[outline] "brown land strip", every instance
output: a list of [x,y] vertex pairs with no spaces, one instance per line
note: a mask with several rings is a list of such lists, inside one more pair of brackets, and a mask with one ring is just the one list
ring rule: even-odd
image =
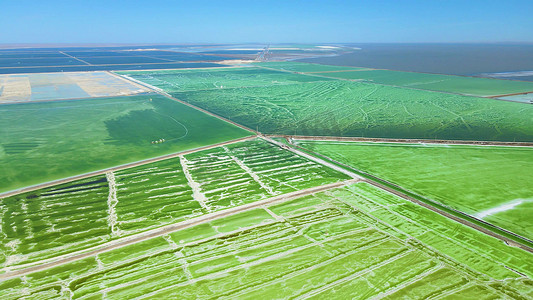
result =
[[0,199],[23,193],[56,185],[103,174],[110,171],[116,171],[134,167],[177,157],[181,155],[186,155],[192,153],[222,146],[256,138],[256,136],[250,136],[223,142],[216,144],[205,146],[157,157],[121,165],[87,173],[48,182],[23,188],[11,191],[0,193]]
[[260,207],[264,205],[282,202],[300,197],[359,182],[361,180],[355,179],[343,181],[306,189],[284,194],[248,204],[235,207],[205,215],[178,223],[165,226],[156,229],[117,240],[99,246],[54,258],[15,267],[19,269],[0,274],[0,280],[3,280],[28,274],[34,272],[49,269],[64,264],[79,260],[133,244],[164,235],[180,230],[197,225],[232,215]]
[[522,95],[526,94],[533,93],[533,91],[529,91],[527,92],[523,92],[507,94],[500,95],[486,96],[484,97],[488,98],[492,98],[505,97],[509,96]]

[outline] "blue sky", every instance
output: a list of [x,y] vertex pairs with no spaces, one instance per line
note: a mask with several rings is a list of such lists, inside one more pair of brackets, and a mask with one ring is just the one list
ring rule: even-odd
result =
[[153,0],[149,1],[95,0],[78,1],[34,0],[3,0],[0,11],[0,43],[226,43],[260,42],[269,43],[296,42],[300,43],[377,42],[533,42],[533,0],[484,1],[472,0],[418,0],[318,1],[262,0],[232,1],[223,0],[213,1],[197,0],[183,1]]

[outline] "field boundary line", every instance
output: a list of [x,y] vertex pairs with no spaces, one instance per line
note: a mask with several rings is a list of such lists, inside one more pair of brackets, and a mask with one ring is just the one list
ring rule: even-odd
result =
[[84,63],[88,65],[92,65],[86,61],[83,60],[73,56],[62,51],[60,51],[58,52],[66,56],[74,59],[83,63]]
[[139,166],[164,160],[177,157],[181,155],[185,155],[226,145],[240,142],[255,139],[257,136],[249,136],[240,138],[219,143],[200,147],[155,157],[133,162],[111,167],[95,171],[60,179],[51,181],[14,190],[0,193],[0,200],[4,198],[27,192],[73,181],[104,174],[111,171],[117,171]]
[[108,224],[110,228],[112,236],[120,236],[120,231],[117,227],[117,223],[118,217],[116,211],[116,205],[118,204],[117,191],[116,182],[115,177],[113,171],[105,172],[107,182],[108,182],[109,191],[107,203],[108,207],[108,214],[107,221],[108,219]]
[[[520,95],[528,94],[533,93],[533,91],[530,91],[526,92],[520,92],[508,94],[496,95],[486,96],[486,98],[495,98],[511,96]],[[497,99],[500,100],[509,100],[507,99]]]
[[322,141],[327,142],[329,141],[334,142],[338,141],[340,142],[344,141],[349,142],[363,142],[386,143],[416,144],[432,144],[455,145],[489,146],[516,147],[533,147],[533,142],[511,142],[489,141],[480,141],[474,140],[470,141],[466,140],[450,140],[428,139],[410,139],[388,138],[376,138],[354,137],[324,136],[311,136],[289,135],[272,135],[268,134],[264,136],[272,138],[280,138],[307,141]]
[[87,249],[56,257],[22,265],[3,268],[6,272],[0,275],[0,280],[3,280],[31,273],[48,269],[68,263],[76,261],[130,245],[158,237],[166,235],[170,233],[236,214],[264,206],[263,205],[283,202],[308,195],[352,184],[361,181],[360,179],[350,179],[297,191],[269,198],[251,203],[208,214],[181,222],[164,226],[159,228],[144,232],[120,239]]
[[194,180],[189,170],[187,165],[188,161],[183,155],[179,155],[180,162],[182,170],[187,180],[188,185],[189,185],[193,192],[192,196],[194,200],[196,200],[201,206],[203,208],[209,213],[213,212],[212,211],[211,207],[207,206],[206,202],[208,200],[204,193],[202,192],[200,184]]
[[271,195],[273,196],[275,195],[272,188],[263,182],[257,174],[251,168],[244,164],[244,162],[238,158],[225,146],[222,147],[227,155],[244,171],[257,183]]
[[149,92],[152,91],[145,86],[133,81],[129,80],[128,80],[122,76],[110,71],[103,71],[113,77],[118,79],[122,81],[133,85],[139,88],[142,88],[145,92]]
[[363,178],[355,173],[331,163],[300,150],[293,147],[288,146],[280,142],[274,140],[270,138],[263,136],[259,136],[264,140],[281,148],[292,152],[299,156],[306,158],[316,163],[342,173],[355,179],[362,180]]

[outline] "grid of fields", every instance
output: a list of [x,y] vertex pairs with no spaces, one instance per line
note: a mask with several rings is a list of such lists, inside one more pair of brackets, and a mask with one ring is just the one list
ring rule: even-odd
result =
[[4,198],[0,205],[2,233],[0,237],[0,264],[5,267],[16,266],[71,253],[80,250],[100,245],[111,240],[182,221],[209,213],[257,201],[278,195],[349,179],[346,175],[319,165],[261,140],[252,140],[194,153],[180,157],[113,172],[48,188]]
[[407,87],[426,90],[446,92],[478,96],[491,96],[518,93],[529,92],[533,91],[533,82],[505,80],[459,76],[396,71],[386,70],[360,70],[362,71],[323,73],[316,73],[319,75],[343,79],[358,79],[382,84]]
[[273,86],[303,82],[324,81],[330,79],[312,76],[306,76],[251,67],[245,67],[241,68],[229,68],[189,70],[144,71],[130,72],[116,72],[119,74],[124,75],[162,89],[168,93],[175,92],[181,92],[203,90],[214,90],[231,89],[247,87],[252,87]]
[[157,95],[142,95],[137,96],[31,103],[1,105],[0,110],[0,164],[2,168],[0,175],[0,192],[12,190],[23,187],[149,158],[226,141],[247,136],[249,132],[170,99]]
[[339,81],[320,81],[293,84],[250,87],[182,92],[170,92],[174,97],[208,110],[251,128],[270,134],[373,137],[384,138],[414,138],[464,140],[533,141],[533,106],[519,103],[417,90],[368,83]]
[[402,144],[359,143],[355,142],[329,142],[297,141],[301,146],[403,187],[420,195],[479,218],[530,239],[533,239],[533,222],[530,217],[533,210],[533,186],[528,174],[533,174],[533,149],[528,147],[461,146],[457,145]]
[[150,91],[148,89],[138,85],[133,84],[123,79],[105,72],[72,72],[68,73],[21,74],[0,75],[0,103],[29,101],[60,100],[78,98],[100,97],[121,96],[141,93]]
[[[450,208],[458,210],[532,240],[533,187],[529,178],[533,171],[533,147],[522,147],[346,142],[284,139],[280,135],[533,142],[533,106],[526,104],[528,95],[519,95],[521,103],[474,97],[533,91],[533,83],[289,62],[254,63],[247,66],[185,70],[152,70],[162,68],[209,65],[194,61],[217,61],[226,57],[164,50],[118,48],[114,49],[50,49],[29,53],[0,51],[0,73],[103,69],[128,70],[117,73],[160,89],[160,95],[106,72],[9,75],[0,77],[0,101],[25,102],[0,104],[0,193],[89,172],[112,168],[89,177],[0,198],[0,297],[7,299],[250,299],[254,298],[295,299],[533,299],[533,252],[527,252],[372,185],[352,173],[304,153],[307,149],[387,181]],[[167,97],[164,93],[257,131],[258,135]],[[116,166],[174,153],[127,168]],[[142,92],[137,96],[89,98]]]
[[533,281],[523,277],[517,271],[531,276],[531,254],[505,245],[499,241],[366,184],[361,183],[242,212],[235,215],[217,219],[126,247],[100,253],[95,256],[0,282],[1,295],[6,299],[15,299],[24,296],[35,298],[106,298],[110,299],[139,298],[248,298],[266,297],[279,299],[286,298],[372,298],[471,298],[487,299],[502,298],[525,299],[533,297]]
[[131,49],[127,47],[92,49],[83,48],[47,49],[25,50],[16,49],[0,51],[0,74],[59,72],[94,71],[111,70],[138,70],[184,68],[221,67],[222,65],[202,62],[221,61],[229,58],[223,56],[181,52],[169,50]]
[[345,175],[317,164],[294,154],[260,140],[243,143],[239,143],[196,153],[185,156],[182,160],[182,164],[186,165],[191,175],[191,179],[195,181],[202,192],[206,208],[211,211],[245,204],[277,195],[296,191],[337,181],[341,179],[351,179]]

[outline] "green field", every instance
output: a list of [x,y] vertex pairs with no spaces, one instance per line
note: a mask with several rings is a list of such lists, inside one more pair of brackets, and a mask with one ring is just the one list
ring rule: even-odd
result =
[[324,299],[339,298],[442,298],[493,299],[500,298],[527,299],[533,297],[533,281],[516,272],[532,276],[532,254],[506,245],[497,240],[364,183],[360,183],[282,202],[217,219],[128,246],[100,253],[94,256],[0,282],[0,294],[5,299],[16,299],[23,297],[44,299],[53,298],[71,299],[88,298],[127,299],[135,298],[188,299],[237,298],[241,299],[264,298],[282,299],[295,297]]
[[1,232],[0,239],[0,267],[12,267],[51,258],[96,246],[109,241],[225,209],[308,188],[350,179],[346,175],[322,166],[261,140],[252,140],[193,153],[188,155],[112,172],[89,178],[4,198],[0,203]]
[[283,72],[251,67],[244,67],[240,68],[201,69],[193,70],[170,70],[148,71],[138,71],[116,72],[119,74],[124,75],[162,89],[168,92],[180,92],[202,90],[215,90],[230,89],[246,87],[273,86],[305,82],[330,80],[330,79],[313,76],[308,76]]
[[417,90],[366,83],[341,81],[341,80],[230,89],[205,90],[184,92],[170,92],[174,97],[203,108],[261,132],[271,134],[374,137],[385,138],[410,138],[470,140],[533,141],[533,106],[519,103]]
[[233,144],[220,148],[216,148],[187,155],[184,162],[187,166],[192,178],[199,186],[205,196],[205,205],[211,211],[245,204],[282,194],[343,180],[351,179],[348,176],[298,156],[291,152],[269,144],[261,140],[250,141],[250,142]]
[[533,211],[533,186],[528,175],[533,173],[533,149],[524,147],[465,146],[453,145],[361,143],[351,142],[326,142],[298,141],[299,145],[306,148],[398,185],[420,195],[479,218],[530,239],[533,239],[533,222],[529,217]]
[[325,73],[319,73],[315,74],[342,79],[359,79],[375,83],[413,88],[427,90],[463,94],[477,96],[492,96],[533,91],[533,82],[505,80],[459,76],[396,71],[386,70],[363,70],[361,71]]
[[[125,97],[1,105],[0,110],[0,164],[2,168],[0,175],[0,192],[12,190],[19,188],[153,157],[222,142],[250,135],[247,131],[196,110],[180,103],[158,95],[144,95]],[[161,139],[165,139],[164,143],[152,144]]]
[[[198,110],[156,93],[134,96],[0,105],[0,192],[223,142],[230,143],[128,168],[119,168],[94,176],[0,198],[0,297],[7,299],[370,299],[533,299],[533,254],[384,190],[302,156],[295,149],[284,149],[292,140],[279,135],[333,136],[533,142],[533,105],[456,94],[488,95],[517,92],[533,87],[533,83],[287,62],[269,62],[240,67],[186,70],[126,71],[119,73],[152,86],[175,97],[264,134],[277,134],[283,146]],[[375,176],[401,187],[404,193],[446,210],[454,209],[533,240],[533,187],[529,175],[533,173],[533,147],[382,143],[302,140],[293,140],[305,152],[321,154],[367,178]]]

